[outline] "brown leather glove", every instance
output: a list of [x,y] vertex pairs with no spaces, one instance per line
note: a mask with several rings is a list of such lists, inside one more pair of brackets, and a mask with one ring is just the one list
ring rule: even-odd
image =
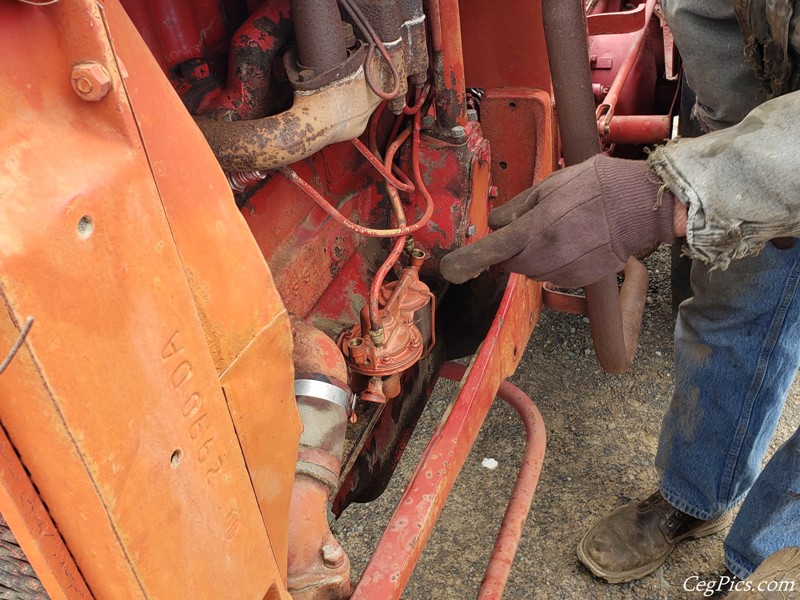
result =
[[462,283],[476,276],[490,265],[498,264],[505,270],[552,282],[563,287],[575,287],[591,284],[622,269],[628,258],[658,242],[673,243],[673,196],[666,190],[659,196],[660,185],[647,175],[647,162],[620,159],[598,155],[582,163],[556,172],[536,186],[520,194],[506,204],[492,211],[489,216],[489,226],[496,231],[470,245],[454,251],[442,259],[440,268],[444,277],[454,283]]

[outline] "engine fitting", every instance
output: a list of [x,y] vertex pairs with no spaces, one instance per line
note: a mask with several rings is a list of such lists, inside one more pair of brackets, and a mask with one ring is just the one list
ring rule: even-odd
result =
[[341,335],[338,342],[350,370],[354,390],[358,390],[360,399],[373,402],[384,403],[400,394],[400,373],[410,367],[428,353],[435,342],[433,316],[434,297],[427,285],[419,279],[419,270],[425,259],[425,253],[417,249],[412,254],[410,266],[404,268],[398,280],[384,285],[381,290],[380,311],[381,328],[377,330],[371,329],[368,306],[361,310],[359,323]]

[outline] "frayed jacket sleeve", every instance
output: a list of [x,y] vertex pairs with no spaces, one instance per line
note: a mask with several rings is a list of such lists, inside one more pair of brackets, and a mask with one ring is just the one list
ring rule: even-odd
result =
[[737,125],[696,138],[675,140],[653,152],[649,159],[652,170],[661,178],[676,198],[688,206],[687,243],[689,256],[723,269],[731,260],[758,253],[767,241],[776,237],[800,237],[800,92],[793,92],[762,104],[753,110]]

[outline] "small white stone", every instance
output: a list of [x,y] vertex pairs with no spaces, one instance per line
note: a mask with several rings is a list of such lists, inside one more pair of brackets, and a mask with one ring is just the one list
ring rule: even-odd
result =
[[498,466],[498,461],[493,458],[484,458],[482,461],[482,466],[487,469],[491,470],[495,470]]

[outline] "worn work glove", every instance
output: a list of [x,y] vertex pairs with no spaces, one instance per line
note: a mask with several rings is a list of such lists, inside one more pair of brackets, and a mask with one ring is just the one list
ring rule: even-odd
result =
[[622,270],[628,258],[658,242],[673,243],[673,196],[647,174],[647,162],[620,159],[597,155],[583,163],[558,171],[536,186],[522,193],[489,214],[489,226],[496,231],[468,246],[458,249],[444,257],[441,263],[441,272],[446,279],[454,283],[462,283],[476,276],[490,265],[499,264],[504,270],[524,274],[538,280],[546,280],[563,287],[576,287],[590,284]]

